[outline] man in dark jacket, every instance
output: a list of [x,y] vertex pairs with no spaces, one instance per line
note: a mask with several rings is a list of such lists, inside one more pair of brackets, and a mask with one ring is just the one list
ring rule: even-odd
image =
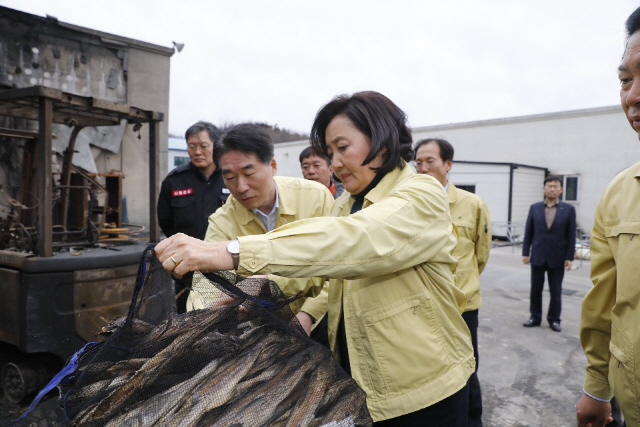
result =
[[561,297],[562,283],[565,267],[569,272],[574,258],[575,247],[576,217],[575,208],[571,205],[558,200],[562,192],[562,179],[557,176],[548,176],[544,182],[544,201],[531,205],[526,223],[523,247],[523,263],[531,265],[530,319],[522,325],[526,327],[532,327],[541,325],[542,309],[542,293],[544,285],[544,276],[546,271],[548,280],[550,293],[550,301],[547,318],[552,330],[556,332],[560,332]]
[[[178,166],[169,173],[162,183],[157,207],[157,211],[159,224],[164,234],[169,237],[177,233],[182,233],[198,239],[204,239],[208,225],[208,217],[225,203],[226,199],[230,194],[216,165],[213,154],[215,141],[219,138],[222,132],[211,123],[199,121],[187,129],[185,136],[190,162],[186,164]],[[188,293],[183,289],[191,287],[191,273],[176,282],[177,308],[179,313],[185,312]]]
[[164,234],[168,237],[180,232],[199,239],[204,239],[208,224],[208,217],[224,204],[229,193],[218,170],[214,161],[213,150],[215,141],[222,133],[211,123],[200,121],[187,129],[185,136],[190,162],[177,167],[170,172],[162,183],[157,209],[159,224]]

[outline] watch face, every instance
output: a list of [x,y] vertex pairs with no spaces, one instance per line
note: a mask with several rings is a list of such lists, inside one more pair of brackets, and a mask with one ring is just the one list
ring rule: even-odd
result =
[[233,240],[228,243],[227,248],[228,251],[233,254],[239,254],[239,241],[237,240]]

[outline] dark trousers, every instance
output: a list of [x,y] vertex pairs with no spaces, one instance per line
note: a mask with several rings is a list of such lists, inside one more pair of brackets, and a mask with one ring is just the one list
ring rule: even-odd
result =
[[468,427],[482,427],[482,401],[480,384],[477,374],[479,363],[477,331],[479,322],[478,319],[478,310],[471,310],[473,311],[464,312],[462,316],[468,326],[471,336],[475,360],[476,360],[476,369],[469,379],[469,405],[468,409],[469,421]]
[[530,308],[531,318],[538,322],[541,322],[542,316],[542,296],[544,285],[544,276],[546,271],[549,285],[550,297],[550,302],[547,314],[547,320],[549,323],[556,322],[560,323],[561,307],[562,282],[564,275],[564,267],[552,268],[546,264],[542,266],[537,266],[531,265],[531,281]]
[[330,346],[328,338],[328,316],[326,313],[318,324],[311,332],[310,337],[315,341],[329,349],[330,349]]
[[462,389],[451,396],[424,409],[398,417],[374,423],[373,427],[468,427],[468,418],[467,414],[468,410],[469,393],[467,384]]

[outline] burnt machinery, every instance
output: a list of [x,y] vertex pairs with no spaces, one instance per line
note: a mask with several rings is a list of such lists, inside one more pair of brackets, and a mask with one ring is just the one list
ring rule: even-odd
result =
[[[126,120],[138,132],[142,126],[148,126],[149,167],[149,241],[159,241],[159,231],[155,210],[157,194],[159,143],[159,122],[163,120],[163,114],[101,99],[80,96],[41,86],[32,87],[0,91],[0,116],[38,122],[37,130],[33,131],[0,126],[0,142],[20,140],[23,151],[19,191],[11,193],[8,188],[0,188],[0,322],[0,378],[5,396],[14,403],[39,390],[62,363],[85,343],[93,340],[94,334],[114,316],[125,314],[131,295],[139,259],[148,242],[123,239],[105,243],[97,238],[104,232],[104,223],[122,226],[121,191],[121,174],[95,175],[73,166],[74,143],[79,132],[85,127],[100,126],[115,126]],[[72,130],[68,146],[63,155],[55,160],[52,145],[54,123],[68,125]]]

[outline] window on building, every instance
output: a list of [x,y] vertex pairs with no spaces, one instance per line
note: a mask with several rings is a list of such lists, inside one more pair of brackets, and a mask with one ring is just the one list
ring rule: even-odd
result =
[[455,184],[454,184],[457,188],[470,192],[475,194],[476,189],[476,185]]
[[189,157],[177,156],[175,157],[174,158],[174,167],[176,167],[189,162]]
[[562,200],[570,202],[577,202],[579,199],[579,176],[575,175],[567,175],[563,177],[563,187]]

